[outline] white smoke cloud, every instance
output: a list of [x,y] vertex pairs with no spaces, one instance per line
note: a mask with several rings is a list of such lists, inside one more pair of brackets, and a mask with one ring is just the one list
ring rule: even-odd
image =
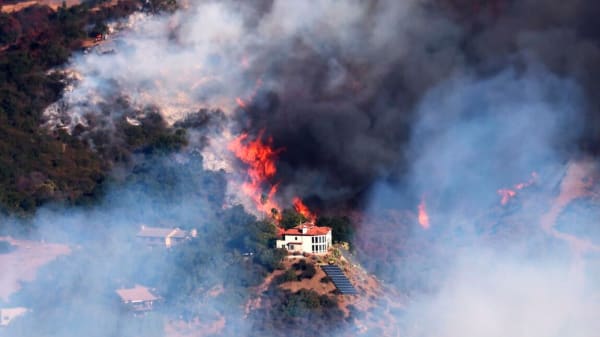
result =
[[[391,64],[407,61],[402,75],[411,79],[407,91],[421,92],[446,74],[453,77],[429,91],[416,109],[419,116],[408,153],[398,154],[414,160],[405,189],[392,188],[384,195],[374,192],[372,205],[375,214],[380,206],[406,207],[414,195],[427,197],[433,228],[427,233],[417,233],[406,239],[417,241],[427,238],[448,250],[457,261],[431,273],[422,265],[421,281],[435,284],[431,293],[414,295],[407,311],[404,324],[408,336],[593,336],[598,328],[592,316],[598,309],[596,282],[572,272],[572,253],[553,242],[548,249],[553,259],[535,259],[523,252],[511,253],[480,248],[456,252],[455,230],[461,230],[460,242],[477,247],[483,244],[478,228],[498,202],[497,189],[523,181],[534,171],[540,171],[542,181],[565,162],[559,147],[570,142],[582,127],[577,122],[582,105],[579,88],[570,81],[549,75],[544,69],[510,70],[485,80],[467,70],[463,54],[458,46],[463,33],[460,28],[441,16],[426,12],[421,1],[274,1],[265,12],[258,13],[239,2],[199,1],[169,16],[134,15],[102,50],[115,52],[85,54],[75,57],[69,67],[81,77],[58,105],[49,108],[47,114],[65,113],[70,119],[51,118],[55,124],[72,127],[85,120],[86,114],[98,114],[120,94],[141,111],[147,105],[156,105],[170,124],[201,108],[220,108],[229,115],[236,107],[235,97],[246,99],[252,96],[260,78],[263,88],[298,87],[294,93],[303,94],[309,90],[303,78],[271,77],[272,67],[284,65],[292,68],[295,60],[303,60],[301,45],[328,59],[325,80],[327,90],[333,92],[354,76],[363,83],[367,91],[380,89],[381,79],[389,73]],[[536,234],[511,243],[506,251],[525,246],[527,251],[537,249],[543,234],[537,221],[544,210],[525,210],[527,230]],[[226,144],[232,132],[225,132],[212,139],[205,156],[213,169],[227,168]],[[387,145],[358,134],[350,149],[362,148],[369,158]],[[359,76],[348,68],[340,55],[357,60],[378,60]],[[416,267],[395,256],[399,279],[409,278]],[[316,128],[331,137],[341,124],[320,125]],[[519,41],[526,46],[535,45],[537,35],[524,34]],[[349,124],[371,127],[372,119],[351,118]],[[498,39],[488,39],[479,48],[491,54],[497,52],[487,44],[496,43]],[[447,260],[434,254],[429,263],[436,268]],[[389,106],[390,116],[397,116],[396,102],[373,103]],[[541,199],[539,208],[549,207],[547,199]],[[348,157],[344,160],[359,163],[362,158]],[[385,124],[389,119],[383,118],[376,123]],[[492,218],[495,225],[501,220]]]
[[567,263],[543,260],[535,261],[494,253],[485,254],[485,249],[466,251],[452,268],[441,288],[435,294],[420,297],[409,306],[407,320],[407,336],[438,337],[518,336],[523,337],[560,337],[567,336],[588,337],[595,336],[600,326],[594,316],[600,309],[598,288],[595,280],[587,280]]
[[[427,230],[404,218],[384,224],[391,238],[384,245],[400,241],[398,250],[387,264],[388,282],[411,294],[405,312],[397,318],[404,334],[411,337],[544,336],[596,336],[599,326],[593,314],[600,309],[598,279],[594,267],[598,262],[598,256],[573,245],[574,239],[567,240],[548,228],[548,212],[566,213],[564,200],[578,202],[571,187],[581,188],[581,180],[594,174],[589,164],[580,165],[585,171],[569,169],[580,164],[567,165],[573,140],[581,129],[580,118],[582,99],[579,88],[569,79],[562,79],[535,65],[529,65],[525,71],[508,70],[486,79],[459,74],[429,91],[418,107],[419,118],[414,126],[410,150],[406,153],[413,161],[406,184],[399,186],[383,185],[372,194],[370,217],[377,218],[390,211],[416,207],[415,199],[426,198],[432,228]],[[517,191],[516,199],[501,207],[497,190],[527,180],[531,171],[539,172],[539,179],[530,187]],[[579,230],[578,242],[599,239]],[[590,219],[595,213],[579,209],[578,218]],[[557,176],[568,176],[567,181],[575,186],[562,187]],[[370,224],[362,227],[357,237],[375,230]],[[562,190],[567,190],[572,199],[565,199]],[[570,225],[565,223],[562,230],[569,231]]]

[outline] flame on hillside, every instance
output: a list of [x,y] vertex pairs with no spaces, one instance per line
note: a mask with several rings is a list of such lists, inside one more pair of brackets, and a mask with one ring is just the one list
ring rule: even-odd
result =
[[235,99],[238,106],[243,109],[247,108],[247,104],[245,100],[239,97],[238,97]]
[[252,198],[258,210],[279,220],[281,216],[280,207],[274,198],[278,188],[278,183],[271,183],[277,171],[275,162],[278,155],[284,149],[272,149],[272,138],[269,137],[264,143],[262,139],[264,133],[262,130],[254,140],[248,140],[248,133],[243,133],[231,142],[228,147],[241,161],[248,165],[247,174],[249,179],[242,186],[242,192]]
[[[281,221],[281,207],[275,199],[279,184],[273,180],[277,172],[276,161],[279,154],[284,150],[283,148],[277,149],[273,149],[273,141],[270,136],[263,143],[264,130],[262,130],[254,140],[250,140],[247,133],[242,134],[229,143],[228,147],[235,155],[239,159],[243,162],[248,165],[247,173],[248,179],[242,186],[242,192],[250,197],[254,202],[258,210],[277,221]],[[301,214],[309,221],[314,222],[317,217],[303,202],[299,197],[293,197],[293,205],[296,211]]]
[[523,183],[519,183],[513,186],[513,188],[508,188],[500,189],[496,192],[501,196],[501,205],[505,205],[513,198],[517,195],[517,191],[522,190],[522,189],[530,186],[536,182],[538,178],[537,172],[532,172],[531,177],[528,181]]
[[248,98],[236,97],[235,99],[237,106],[242,109],[247,109],[249,105],[249,101],[250,103],[255,97],[262,86],[263,84],[262,78],[258,78],[255,83],[254,87],[252,91],[247,97]]
[[418,221],[420,225],[423,229],[428,229],[430,226],[429,216],[426,210],[425,198],[423,197],[420,202],[418,206]]
[[296,197],[293,200],[293,204],[296,211],[306,218],[308,221],[313,222],[316,220],[317,216],[309,210],[309,209],[303,202],[300,198]]

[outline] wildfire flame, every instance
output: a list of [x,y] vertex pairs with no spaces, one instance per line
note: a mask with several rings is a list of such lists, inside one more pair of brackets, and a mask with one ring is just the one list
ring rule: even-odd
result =
[[242,185],[242,192],[251,197],[255,203],[258,210],[270,216],[273,216],[276,220],[280,220],[281,214],[279,204],[273,199],[278,189],[278,183],[271,183],[271,182],[277,171],[275,162],[278,155],[284,149],[272,149],[272,138],[269,137],[265,143],[262,140],[264,132],[262,130],[254,140],[248,140],[248,134],[244,133],[239,136],[229,144],[228,148],[243,162],[249,166],[247,172],[249,180]]
[[501,196],[501,205],[506,205],[511,199],[515,197],[518,191],[523,189],[534,184],[537,180],[538,176],[536,172],[532,172],[531,177],[527,182],[515,184],[512,189],[504,188],[505,189],[500,189],[496,192]]
[[310,211],[308,207],[304,204],[300,198],[296,197],[293,199],[293,203],[295,210],[311,222],[314,222],[317,218],[315,214]]
[[[245,132],[228,144],[229,150],[233,152],[238,159],[248,165],[247,174],[249,179],[242,186],[242,192],[251,197],[259,211],[273,217],[276,221],[280,221],[282,216],[281,212],[281,208],[274,198],[278,189],[279,183],[271,183],[277,171],[276,160],[278,156],[284,149],[273,149],[272,145],[273,141],[271,136],[263,143],[264,130],[263,129],[253,141],[248,139],[249,135]],[[314,222],[317,218],[302,201],[299,197],[293,198],[293,205],[297,212],[301,214],[309,221]]]
[[258,78],[255,83],[254,88],[252,91],[246,98],[238,97],[235,98],[236,104],[242,109],[247,109],[249,105],[248,101],[249,102],[252,102],[256,96],[260,88],[262,87],[263,83],[262,78]]
[[242,98],[238,97],[235,99],[238,106],[243,109],[247,108],[247,104]]
[[421,200],[420,204],[418,206],[418,221],[421,226],[423,229],[427,229],[430,227],[429,216],[426,210],[425,198],[423,197]]

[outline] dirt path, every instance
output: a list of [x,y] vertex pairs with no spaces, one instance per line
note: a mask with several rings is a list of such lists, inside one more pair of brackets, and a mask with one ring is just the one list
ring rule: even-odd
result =
[[550,235],[569,244],[572,249],[578,254],[589,252],[600,252],[600,247],[594,244],[588,239],[559,231],[555,227],[556,221],[562,210],[570,203],[576,199],[590,195],[594,182],[593,176],[596,174],[597,167],[591,162],[586,161],[570,162],[566,173],[561,183],[559,195],[555,198],[549,211],[541,217],[540,222],[542,229]]
[[0,254],[0,300],[8,301],[10,296],[21,288],[21,282],[27,282],[36,279],[36,272],[38,268],[50,262],[59,256],[70,254],[71,250],[67,245],[23,240],[17,240],[10,237],[0,237],[0,241],[6,241],[17,248],[13,251],[6,254]]

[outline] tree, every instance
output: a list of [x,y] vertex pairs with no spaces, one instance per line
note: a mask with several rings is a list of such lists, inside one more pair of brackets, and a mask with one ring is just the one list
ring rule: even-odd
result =
[[292,228],[297,226],[308,220],[304,217],[304,216],[293,209],[284,209],[282,213],[282,219],[280,223],[281,226],[286,229]]
[[334,242],[351,242],[353,238],[354,233],[354,229],[352,224],[349,218],[345,216],[335,216],[331,217],[322,217],[317,220],[317,226],[326,226],[332,228],[332,238]]

